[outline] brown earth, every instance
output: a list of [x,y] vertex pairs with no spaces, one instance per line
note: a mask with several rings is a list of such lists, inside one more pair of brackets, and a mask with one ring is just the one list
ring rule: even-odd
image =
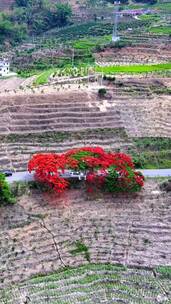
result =
[[70,190],[61,197],[54,197],[34,192],[21,197],[15,206],[1,208],[0,217],[1,232],[0,261],[1,266],[0,271],[0,287],[18,282],[40,273],[44,274],[55,271],[64,266],[76,266],[82,264],[88,263],[86,259],[82,254],[75,256],[71,254],[75,242],[80,241],[85,244],[89,250],[91,263],[120,263],[128,265],[132,265],[148,267],[153,267],[159,265],[171,265],[171,219],[170,215],[171,207],[170,203],[171,197],[169,193],[161,192],[155,181],[147,181],[144,189],[140,194],[130,195],[104,196],[99,194],[88,196],[80,192],[82,190]]
[[159,63],[163,63],[171,61],[171,54],[170,50],[171,44],[170,44],[163,46],[157,46],[150,44],[145,44],[141,45],[132,47],[116,48],[109,48],[104,50],[106,51],[96,53],[96,62],[99,63],[103,64],[108,63],[111,65],[111,63],[119,64],[148,64],[148,63],[152,64]]
[[[0,96],[0,110],[1,118],[0,127],[1,143],[0,162],[1,168],[9,168],[19,170],[25,170],[29,159],[32,154],[42,152],[62,152],[74,147],[79,147],[83,145],[89,145],[94,146],[99,145],[108,150],[113,150],[120,149],[125,152],[131,144],[130,138],[135,137],[171,137],[171,97],[165,94],[161,95],[155,93],[154,84],[149,79],[145,80],[136,80],[131,78],[122,80],[123,85],[108,86],[108,95],[103,98],[99,98],[97,93],[99,86],[93,85],[88,87],[84,86],[65,86],[65,89],[49,86],[39,89],[35,89],[35,93],[28,95],[23,90],[19,96],[18,91],[15,96],[8,93]],[[163,83],[163,87],[157,82],[156,86],[164,90],[167,89],[168,80]]]

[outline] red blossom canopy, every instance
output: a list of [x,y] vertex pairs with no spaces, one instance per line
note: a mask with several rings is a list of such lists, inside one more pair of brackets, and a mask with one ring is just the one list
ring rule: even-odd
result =
[[[69,183],[65,179],[60,176],[61,171],[63,172],[68,169],[83,171],[87,173],[87,182],[95,182],[99,185],[106,184],[110,182],[110,189],[116,190],[117,189],[122,189],[123,188],[129,190],[134,188],[136,192],[143,186],[144,182],[144,178],[141,173],[135,171],[133,162],[130,156],[123,153],[119,153],[105,152],[103,148],[99,147],[83,147],[70,150],[65,153],[59,154],[55,153],[41,154],[35,154],[29,162],[28,167],[29,172],[35,171],[35,175],[36,179],[42,182],[46,183],[51,187],[57,192],[62,192],[68,187]],[[115,186],[119,184],[119,188]],[[111,188],[111,183],[114,185]]]

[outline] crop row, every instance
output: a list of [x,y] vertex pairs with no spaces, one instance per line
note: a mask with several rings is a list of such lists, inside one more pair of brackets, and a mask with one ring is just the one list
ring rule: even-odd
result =
[[[34,192],[34,196],[28,197],[22,197],[19,204],[1,212],[1,228],[2,232],[0,236],[1,245],[0,250],[0,260],[1,264],[0,275],[0,281],[1,287],[3,287],[28,279],[34,275],[53,273],[65,265],[77,267],[75,266],[88,264],[87,255],[85,255],[85,249],[89,254],[89,259],[91,263],[116,263],[132,265],[153,267],[162,265],[168,265],[170,260],[170,207],[170,197],[169,193],[163,193],[159,191],[155,182],[147,181],[144,190],[137,196],[128,195],[109,196],[102,197],[97,194],[98,202],[94,196],[91,198],[80,195],[80,191],[76,191],[71,195],[67,195],[64,197],[49,196],[38,191]],[[47,202],[59,204],[72,204],[72,212],[66,213],[66,209],[62,211],[61,208],[52,208],[48,206]],[[41,293],[44,289],[43,282],[43,278],[38,278],[25,284],[31,288],[37,281],[38,287],[42,287]],[[53,283],[54,276],[53,276],[44,281]],[[35,294],[39,296],[35,287]],[[162,213],[162,223],[161,220],[161,211]],[[137,206],[141,206],[140,210]]]
[[[169,280],[166,278],[160,278],[158,283],[157,279],[152,280],[153,274],[151,270],[137,269],[133,269],[120,266],[105,264],[91,264],[86,266],[70,269],[40,277],[32,279],[20,284],[20,292],[23,293],[22,299],[28,296],[31,304],[46,303],[47,296],[51,303],[61,304],[73,302],[77,304],[86,303],[109,303],[114,300],[120,301],[124,301],[124,303],[135,303],[140,302],[143,294],[144,303],[148,303],[149,299],[151,304],[156,303],[155,299],[160,297],[166,300],[164,303],[168,303],[167,298],[161,286],[165,286],[168,290]],[[19,300],[19,293],[16,287],[4,293],[5,297],[9,300],[8,304],[12,304],[14,300]],[[161,275],[160,269],[155,270],[159,276]],[[167,267],[162,269],[167,271]],[[11,300],[9,298],[11,294]]]

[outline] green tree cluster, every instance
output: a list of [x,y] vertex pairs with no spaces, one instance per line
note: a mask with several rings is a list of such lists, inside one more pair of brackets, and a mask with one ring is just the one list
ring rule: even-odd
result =
[[47,0],[16,0],[16,4],[14,7],[13,12],[11,18],[11,20],[17,22],[20,24],[26,23],[28,30],[29,33],[31,33],[39,34],[54,27],[60,27],[64,26],[68,23],[72,13],[71,6],[67,4],[52,4]]
[[10,13],[0,13],[0,40],[1,46],[6,44],[13,45],[20,42],[28,36],[33,34],[37,35],[42,33],[54,27],[62,27],[68,24],[72,13],[71,6],[67,4],[52,4],[47,0],[16,0]]
[[1,13],[0,16],[0,44],[3,45],[4,43],[8,44],[15,43],[19,42],[26,38],[27,29],[25,24],[20,24],[16,22],[16,23],[11,22],[9,15],[7,15],[3,13]]
[[11,191],[8,183],[7,182],[4,174],[0,173],[0,205],[12,204],[15,203],[15,199]]

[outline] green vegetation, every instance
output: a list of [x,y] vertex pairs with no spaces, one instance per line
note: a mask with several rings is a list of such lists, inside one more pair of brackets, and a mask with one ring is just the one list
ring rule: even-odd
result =
[[126,73],[143,73],[156,72],[160,71],[171,70],[171,63],[167,63],[165,64],[140,65],[136,65],[118,66],[107,66],[103,67],[99,66],[96,67],[96,71],[99,72],[106,74]]
[[157,14],[145,14],[138,17],[142,20],[150,20],[155,22],[160,20],[161,17]]
[[49,79],[50,75],[53,75],[51,74],[55,71],[52,69],[48,69],[50,70],[45,70],[44,72],[39,75],[38,76],[34,82],[33,84],[36,86],[41,85],[43,85],[47,83]]
[[149,138],[133,139],[134,147],[134,149],[131,148],[129,152],[132,155],[137,168],[148,169],[164,169],[171,168],[171,139],[169,138],[153,138],[151,137]]
[[171,138],[153,137],[143,137],[145,138],[141,138],[133,139],[133,141],[136,146],[136,148],[142,151],[146,151],[148,150],[153,151],[170,150],[171,150]]
[[[130,303],[156,304],[156,298],[163,299],[163,304],[170,304],[169,297],[170,277],[161,275],[159,273],[168,274],[169,270],[169,267],[157,267],[154,271],[152,270],[125,267],[121,265],[101,264],[89,264],[75,268],[66,268],[54,273],[42,275],[40,274],[33,278],[21,283],[16,286],[14,285],[6,289],[0,290],[0,301],[3,303],[5,299],[15,300],[19,302],[20,295],[18,290],[24,291],[31,300],[31,303],[41,301],[42,298],[48,298],[50,303],[58,304],[75,303],[94,303],[94,299],[101,301],[104,295],[106,302],[112,303],[116,298],[117,301],[122,303],[126,301]],[[153,276],[155,271],[157,277]]]
[[100,88],[98,91],[99,98],[100,97],[104,97],[106,95],[107,91],[105,88]]
[[148,152],[135,153],[137,152],[133,153],[132,152],[133,158],[137,168],[148,169],[164,169],[171,168],[171,151],[162,151],[156,152],[146,151]]
[[158,26],[154,27],[150,27],[149,30],[151,33],[166,35],[171,35],[171,27],[169,26]]
[[71,8],[68,4],[51,4],[51,2],[47,0],[32,0],[26,1],[20,0],[16,0],[16,5],[13,10],[10,16],[10,19],[12,22],[25,23],[27,27],[29,33],[32,33],[39,34],[42,32],[46,31],[51,28],[56,27],[66,26],[72,13]]
[[162,3],[158,1],[159,2],[155,4],[154,7],[155,8],[161,11],[168,13],[171,11],[171,3],[168,2]]
[[15,200],[13,195],[7,182],[4,174],[0,173],[0,205],[12,204],[15,203]]
[[160,266],[156,268],[156,272],[160,275],[160,277],[164,279],[168,279],[171,280],[171,266],[164,266],[166,267],[162,266]]
[[[46,33],[47,40],[49,35],[52,40],[52,37],[56,38],[57,36],[58,41],[67,43],[67,41],[83,39],[86,39],[90,37],[98,37],[112,34],[113,26],[111,23],[107,22],[100,22],[91,21],[83,23],[82,23],[78,25],[72,25],[72,26],[61,29],[56,28]],[[119,30],[125,30],[131,27],[142,28],[150,25],[151,24],[151,20],[138,20],[134,19],[136,20],[121,21],[119,25]]]
[[16,198],[21,197],[21,196],[26,194],[28,195],[35,190],[40,192],[38,193],[46,192],[46,193],[51,191],[50,187],[44,183],[43,183],[36,181],[31,181],[27,182],[23,181],[18,181],[20,182],[13,182],[11,186],[11,191],[12,195]]
[[[90,65],[94,65],[94,57],[93,53],[96,52],[101,51],[108,47],[114,47],[121,48],[128,45],[128,46],[132,44],[132,42],[120,41],[114,46],[111,42],[111,36],[113,28],[112,24],[107,22],[96,22],[89,22],[83,23],[78,26],[74,25],[60,29],[57,26],[55,29],[48,31],[42,36],[36,37],[36,47],[30,50],[16,53],[13,64],[16,68],[19,75],[25,77],[37,74],[41,71],[44,71],[55,68],[60,68],[71,67],[71,65],[74,61],[74,66]],[[151,24],[151,20],[133,20],[129,21],[124,21],[119,24],[120,30],[125,30],[130,27],[137,28],[148,28]],[[48,49],[59,48],[62,52],[61,56],[57,56],[47,53],[47,57],[36,57],[34,54],[38,49],[46,48],[45,53]]]
[[10,13],[6,14],[0,14],[0,37],[1,47],[2,51],[4,46],[5,48],[5,43],[9,43],[13,45],[20,42],[25,39],[27,35],[40,34],[52,28],[57,27],[61,27],[66,26],[69,22],[72,12],[71,7],[67,4],[53,4],[47,0],[31,0],[27,1],[23,0],[16,0],[16,4]]
[[0,134],[0,141],[6,143],[13,143],[17,142],[28,143],[32,142],[33,143],[42,143],[48,146],[51,143],[55,143],[63,142],[66,140],[76,140],[85,139],[85,140],[90,137],[88,136],[98,137],[99,139],[103,139],[110,138],[113,136],[120,137],[124,139],[125,141],[129,139],[126,133],[124,128],[99,128],[97,129],[92,129],[76,132],[72,131],[50,132],[35,133],[35,134],[31,133],[23,134],[25,135],[19,134],[9,134],[4,136]]
[[75,247],[77,247],[69,252],[73,255],[83,254],[85,258],[89,263],[90,261],[90,254],[87,246],[83,243],[79,241],[76,241],[74,244]]
[[11,44],[19,43],[24,39],[27,37],[27,30],[25,24],[12,23],[9,19],[8,15],[2,14],[1,12],[0,17],[0,50],[4,49],[3,48],[4,43]]

